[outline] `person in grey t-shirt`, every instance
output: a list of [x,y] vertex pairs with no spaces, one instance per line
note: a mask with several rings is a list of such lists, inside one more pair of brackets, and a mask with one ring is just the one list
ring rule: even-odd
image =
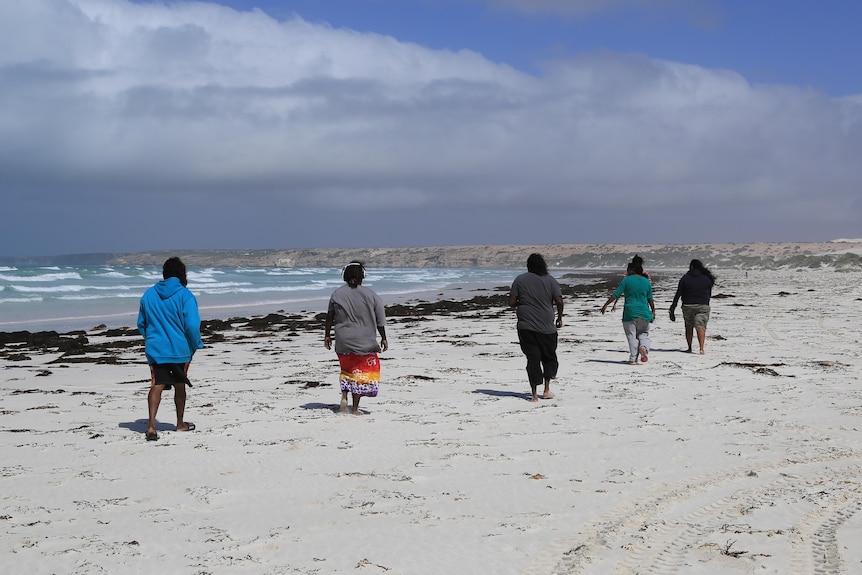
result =
[[[352,394],[353,404],[352,411],[353,415],[360,415],[359,404],[361,396],[376,397],[379,389],[380,365],[377,352],[386,351],[388,346],[385,329],[386,318],[384,304],[378,295],[370,289],[361,285],[366,273],[362,262],[354,260],[343,269],[342,276],[346,284],[333,292],[330,299],[325,324],[324,347],[331,349],[332,342],[331,331],[335,330],[335,348],[341,369],[340,377],[341,397],[340,412],[348,412],[347,399],[348,393]],[[381,340],[378,346],[375,332],[379,333]]]
[[[535,253],[530,255],[527,261],[527,272],[516,277],[511,287],[508,304],[516,308],[517,318],[517,330],[521,349],[527,359],[527,372],[532,392],[531,401],[538,402],[537,388],[540,383],[544,383],[543,397],[548,399],[554,397],[549,388],[551,379],[555,378],[559,367],[556,353],[557,343],[557,329],[563,326],[562,318],[564,305],[560,285],[548,272],[546,262],[540,254]],[[556,307],[556,320],[553,314]]]

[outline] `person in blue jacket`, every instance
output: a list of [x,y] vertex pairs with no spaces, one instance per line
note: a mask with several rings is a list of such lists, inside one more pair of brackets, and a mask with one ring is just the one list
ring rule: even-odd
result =
[[196,350],[204,347],[200,332],[200,318],[196,298],[187,287],[186,265],[177,257],[172,257],[165,261],[163,268],[163,279],[147,290],[141,298],[137,326],[145,341],[145,352],[151,375],[151,386],[148,395],[148,408],[149,416],[146,438],[150,442],[158,439],[155,422],[163,391],[175,387],[175,403],[177,418],[176,431],[192,431],[195,424],[184,421],[186,397],[186,384],[191,385],[187,376],[189,365]]

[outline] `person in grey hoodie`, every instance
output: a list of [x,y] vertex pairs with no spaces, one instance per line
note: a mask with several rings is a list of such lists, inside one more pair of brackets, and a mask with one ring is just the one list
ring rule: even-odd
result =
[[156,428],[156,418],[163,391],[175,387],[174,397],[177,417],[176,431],[192,431],[195,424],[184,421],[186,398],[186,385],[192,386],[187,376],[189,365],[196,350],[204,347],[200,332],[200,318],[196,298],[187,287],[186,266],[177,256],[166,260],[163,266],[163,279],[147,290],[141,298],[137,326],[145,341],[145,352],[151,375],[151,386],[148,395],[148,424],[146,435],[148,442],[159,438]]

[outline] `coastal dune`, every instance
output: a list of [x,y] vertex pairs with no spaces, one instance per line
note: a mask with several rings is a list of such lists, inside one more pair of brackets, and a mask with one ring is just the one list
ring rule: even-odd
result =
[[21,573],[186,573],[190,574],[387,573],[422,575],[483,573],[546,575],[591,574],[862,573],[862,366],[859,328],[862,311],[862,270],[786,269],[719,270],[704,355],[684,353],[683,325],[666,317],[679,274],[657,270],[653,275],[659,316],[652,329],[653,349],[647,364],[629,367],[619,310],[601,316],[608,282],[567,291],[565,324],[560,333],[560,377],[551,386],[557,397],[532,405],[512,313],[496,295],[474,305],[405,307],[389,318],[390,350],[382,355],[382,393],[362,402],[363,417],[338,414],[338,363],[323,347],[320,318],[310,314],[214,322],[205,329],[207,347],[194,357],[187,415],[197,431],[174,432],[171,393],[166,393],[160,411],[159,442],[144,442],[148,377],[139,336],[132,330],[89,330],[86,345],[72,350],[11,341],[3,346],[0,398],[0,552]]
[[[550,266],[565,268],[619,267],[620,262],[628,261],[632,254],[640,254],[654,267],[686,267],[691,258],[699,258],[719,266],[752,265],[756,267],[785,264],[794,258],[802,260],[836,254],[862,255],[862,239],[845,239],[828,242],[775,243],[631,244],[480,245],[472,246],[386,247],[357,249],[335,248],[261,250],[211,250],[176,252],[148,252],[111,257],[106,263],[129,265],[159,265],[168,257],[179,254],[189,265],[257,265],[287,267],[342,267],[345,262],[358,258],[371,267],[457,268],[464,267],[522,269],[527,254],[534,252],[542,253]],[[858,257],[852,260],[858,266]]]
[[809,265],[826,256],[851,255],[850,264],[858,266],[862,250],[862,238],[856,239],[838,239],[827,242],[810,242],[663,244],[575,244],[438,246],[349,248],[298,248],[231,250],[194,250],[180,249],[132,253],[86,254],[21,258],[0,257],[0,265],[161,265],[168,257],[179,256],[190,266],[265,266],[290,268],[297,267],[339,267],[357,257],[371,267],[446,268],[471,267],[505,269],[523,269],[526,255],[532,252],[541,252],[552,267],[577,268],[618,267],[635,253],[643,256],[650,266],[667,268],[686,267],[691,258],[698,258],[717,267],[775,267],[790,264]]

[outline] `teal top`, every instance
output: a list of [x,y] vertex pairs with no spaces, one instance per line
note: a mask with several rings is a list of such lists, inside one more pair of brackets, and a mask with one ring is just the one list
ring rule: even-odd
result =
[[653,294],[650,280],[645,277],[638,275],[627,275],[612,294],[615,299],[624,296],[625,301],[622,319],[623,322],[633,321],[639,318],[652,322],[654,318],[648,302],[653,301]]

